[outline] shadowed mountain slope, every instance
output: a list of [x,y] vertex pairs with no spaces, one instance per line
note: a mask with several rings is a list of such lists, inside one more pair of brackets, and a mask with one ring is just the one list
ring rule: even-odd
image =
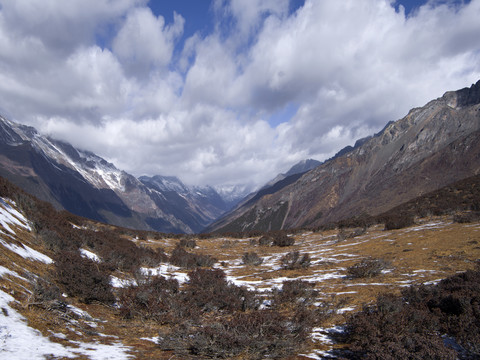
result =
[[244,204],[210,226],[208,231],[276,230],[325,224],[361,214],[377,215],[404,202],[480,172],[480,81],[468,88],[449,92],[419,108],[412,109],[404,118],[388,124],[382,131],[343,155],[337,156],[303,175],[296,181],[274,193],[266,194],[254,202]]

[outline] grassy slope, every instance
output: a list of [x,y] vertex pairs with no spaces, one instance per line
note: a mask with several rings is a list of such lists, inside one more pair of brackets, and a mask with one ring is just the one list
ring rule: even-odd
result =
[[[423,283],[438,280],[473,267],[476,259],[480,258],[480,224],[454,224],[449,217],[421,219],[421,224],[401,230],[384,231],[382,226],[375,226],[359,237],[338,241],[336,230],[318,233],[304,233],[295,235],[296,245],[286,248],[252,246],[249,239],[226,239],[222,238],[198,240],[196,252],[213,255],[217,257],[232,280],[239,281],[246,285],[264,289],[279,286],[285,278],[300,278],[310,281],[315,281],[321,297],[342,307],[360,309],[362,304],[372,302],[378,294],[387,291],[399,292],[400,288],[408,284]],[[74,340],[107,343],[120,340],[123,344],[134,348],[134,355],[138,358],[168,358],[171,354],[161,352],[152,341],[140,339],[156,337],[159,326],[152,322],[135,320],[125,321],[118,317],[114,308],[96,304],[89,305],[81,304],[70,298],[72,304],[84,309],[96,320],[88,321],[70,316],[57,316],[55,312],[29,305],[29,295],[24,288],[32,288],[30,283],[5,274],[0,280],[0,286],[5,292],[12,293],[19,302],[15,307],[29,319],[30,325],[38,329],[46,336],[52,336],[50,331],[65,334],[66,339],[53,339],[62,343]],[[391,262],[388,272],[372,279],[347,279],[345,269],[365,257],[370,256],[384,259]],[[26,272],[46,276],[50,265],[25,259],[1,245],[0,265],[10,269],[27,278]],[[313,265],[307,270],[279,270],[279,260],[282,255],[293,250],[310,253]],[[17,228],[17,240],[40,252],[46,252],[31,233]],[[245,251],[255,251],[266,260],[258,267],[241,265],[241,257]],[[345,320],[345,314],[335,314],[323,326],[341,325]],[[166,239],[160,242],[169,253],[178,240]],[[317,349],[326,350],[330,345],[312,341],[311,350]],[[157,244],[148,239],[141,242],[149,246]]]

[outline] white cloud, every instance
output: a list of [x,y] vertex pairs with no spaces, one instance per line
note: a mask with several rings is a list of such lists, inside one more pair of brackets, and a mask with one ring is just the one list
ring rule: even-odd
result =
[[[270,16],[283,17],[288,14],[289,0],[251,0],[247,2],[240,0],[215,0],[214,7],[219,15],[219,24],[225,21],[234,23],[229,25],[232,29],[233,36],[236,40],[247,41],[260,28],[263,18]],[[233,19],[229,19],[230,15]]]
[[3,19],[11,32],[16,35],[23,38],[36,38],[41,40],[51,51],[55,51],[59,54],[73,51],[78,44],[87,45],[94,41],[97,32],[114,23],[130,9],[135,6],[147,2],[143,0],[71,0],[67,1],[49,0],[23,0],[19,1],[3,0],[0,2]]
[[181,15],[175,14],[173,24],[166,26],[164,18],[161,16],[156,17],[149,8],[142,7],[132,10],[128,15],[125,22],[119,31],[113,42],[113,51],[130,71],[137,75],[140,73],[147,74],[153,69],[166,67],[170,62],[174,47],[174,40],[183,33],[184,20]]
[[[168,23],[162,15],[154,15],[144,1],[80,0],[76,1],[42,0],[0,1],[0,108],[14,119],[71,142],[76,146],[93,151],[113,162],[120,168],[137,175],[148,174],[176,175],[189,184],[263,183],[301,159],[311,157],[322,159],[330,157],[343,147],[382,128],[388,121],[400,118],[412,107],[421,105],[446,91],[468,86],[480,78],[480,0],[473,0],[465,5],[431,1],[407,17],[402,11],[395,12],[390,0],[308,1],[293,14],[288,14],[288,1],[257,0],[253,1],[214,0],[216,26],[211,34],[196,33],[183,43],[184,18],[179,13]],[[292,119],[277,126],[269,125],[267,119],[284,108],[292,103],[298,110]]]

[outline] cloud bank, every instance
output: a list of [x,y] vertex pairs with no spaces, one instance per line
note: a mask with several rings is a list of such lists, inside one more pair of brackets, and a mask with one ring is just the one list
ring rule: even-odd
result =
[[0,0],[0,112],[16,121],[34,126],[42,132],[96,153],[134,175],[176,175],[188,184],[262,184],[304,158],[326,159],[356,140],[380,130],[388,121],[402,118],[411,107],[420,106],[447,91],[469,86],[480,78],[480,0],[461,2],[431,0],[407,16],[403,7],[390,0],[306,0],[303,6],[291,13],[288,0],[213,0],[211,6],[213,32],[206,34],[197,33],[187,38],[182,35],[187,20],[178,12],[168,24],[165,19],[168,14],[154,14],[144,0],[22,0],[18,1]]

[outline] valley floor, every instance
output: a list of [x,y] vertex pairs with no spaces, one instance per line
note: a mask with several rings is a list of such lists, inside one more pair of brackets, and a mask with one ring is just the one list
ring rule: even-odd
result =
[[[341,235],[338,230],[319,232],[303,232],[293,235],[296,244],[286,247],[258,246],[258,238],[237,239],[229,238],[196,239],[196,247],[193,252],[214,256],[219,261],[213,266],[224,270],[229,281],[267,294],[270,290],[281,287],[284,280],[300,279],[314,283],[319,295],[317,303],[328,307],[329,316],[322,325],[313,329],[309,343],[303,352],[294,357],[300,359],[322,359],[328,357],[331,350],[339,346],[331,339],[330,334],[341,330],[349,315],[375,300],[378,294],[389,292],[399,294],[401,289],[409,285],[435,283],[453,274],[473,268],[480,257],[480,223],[459,224],[452,221],[452,216],[417,219],[415,226],[386,232],[381,225],[370,227],[362,235],[350,238]],[[49,253],[38,240],[27,219],[16,210],[14,202],[4,199],[0,205],[0,359],[62,359],[66,358],[89,359],[177,359],[173,353],[161,351],[156,343],[160,326],[153,321],[125,320],[119,317],[116,307],[97,304],[84,304],[71,297],[65,297],[69,304],[62,312],[55,309],[55,304],[38,306],[32,299],[33,284],[37,278],[47,276],[53,263]],[[350,278],[346,269],[366,258],[381,259],[387,265],[378,276],[370,278]],[[311,256],[311,263],[308,268],[285,270],[280,260],[288,253],[294,251]],[[158,267],[141,269],[145,273],[175,277],[181,284],[187,281],[187,271],[168,264],[162,264]],[[169,254],[178,243],[178,239],[137,239],[130,239],[138,245],[163,248]],[[135,281],[130,275],[117,271],[111,278],[112,285],[118,289]],[[243,264],[242,257],[247,252],[254,252],[263,258],[263,263],[256,266]],[[89,249],[83,249],[84,256],[96,257]],[[262,306],[268,307],[268,300]]]

